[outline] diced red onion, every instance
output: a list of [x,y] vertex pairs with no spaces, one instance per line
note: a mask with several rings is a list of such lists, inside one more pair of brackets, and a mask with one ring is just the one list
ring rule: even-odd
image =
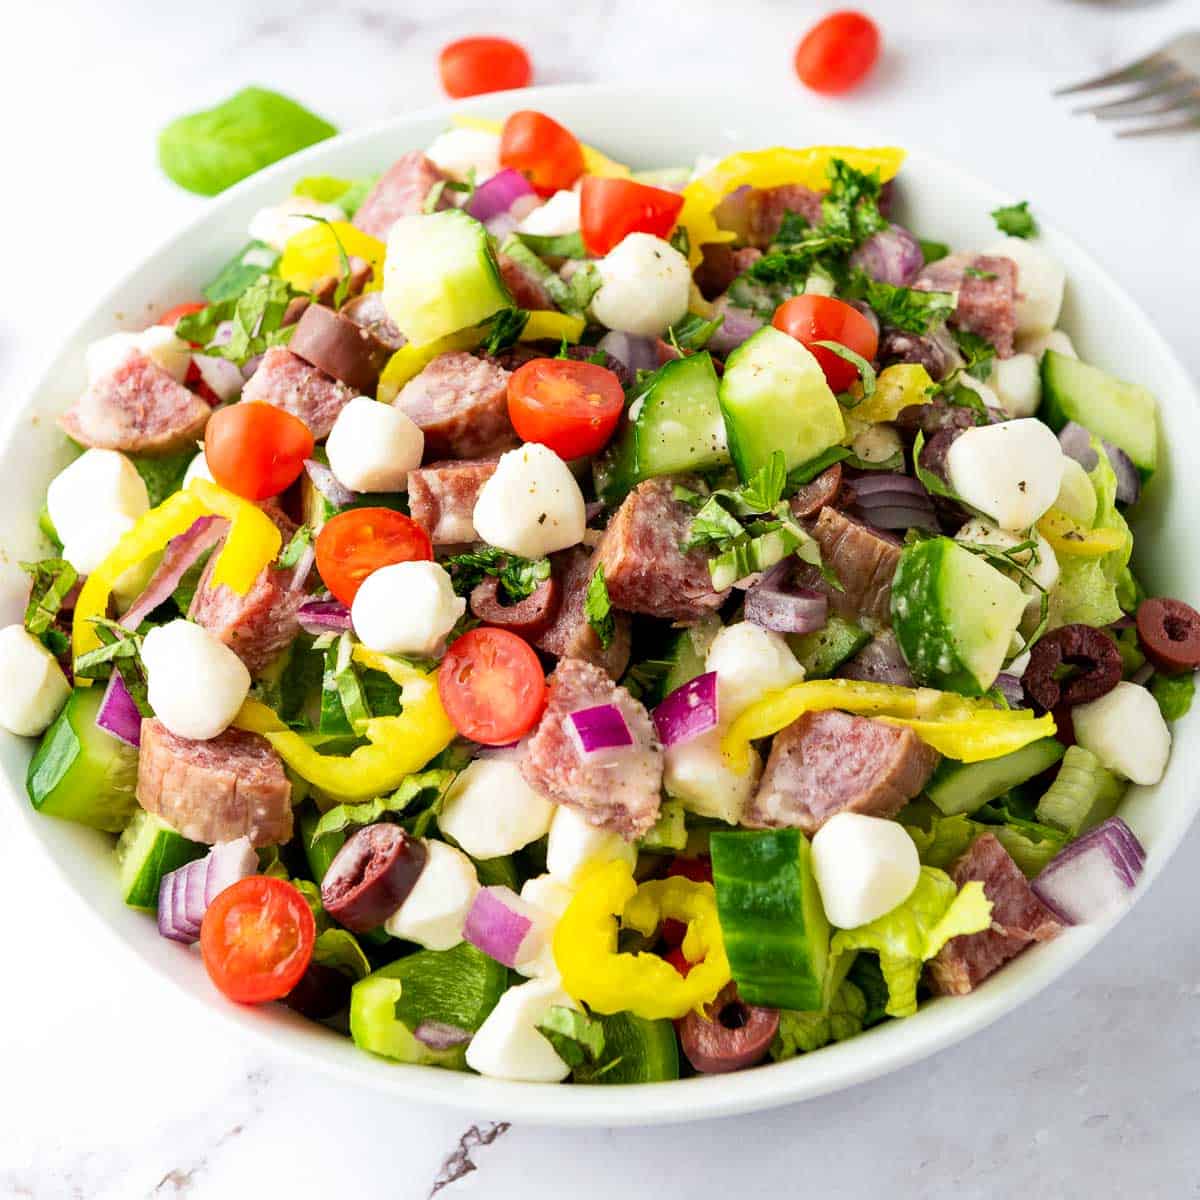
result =
[[314,599],[305,602],[300,608],[297,615],[300,626],[306,632],[313,635],[348,632],[352,630],[351,614],[349,608],[339,601],[332,599]]
[[258,354],[246,360],[241,369],[245,380],[249,380],[257,370],[262,361],[264,355]]
[[205,857],[190,862],[162,877],[158,900],[158,928],[162,936],[188,945],[197,941],[206,909],[220,892],[240,880],[256,873],[258,868],[258,857],[246,836],[230,842],[216,844]]
[[923,255],[918,242],[909,231],[893,223],[886,229],[874,234],[855,250],[850,259],[851,266],[862,268],[873,280],[898,286],[907,286],[918,275],[924,263]]
[[514,968],[531,960],[541,951],[545,931],[537,920],[535,911],[510,888],[499,884],[480,889],[476,894],[465,921],[463,935],[465,939],[485,954],[506,966]]
[[228,523],[224,518],[208,515],[196,520],[188,530],[168,542],[163,557],[143,592],[123,615],[120,621],[128,628],[135,630],[148,615],[174,593],[184,575],[204,553],[216,546],[228,531]]
[[604,351],[624,364],[632,374],[640,370],[653,370],[660,366],[655,338],[635,335],[617,331],[609,331],[597,342],[597,348]]
[[664,747],[685,743],[715,728],[718,722],[717,672],[707,672],[689,681],[667,695],[651,714],[659,740]]
[[1059,441],[1064,454],[1078,462],[1087,471],[1093,470],[1097,462],[1097,455],[1090,443],[1091,436],[1089,431],[1081,425],[1073,421],[1068,421],[1059,432]]
[[219,323],[214,330],[214,334],[209,344],[211,346],[223,346],[227,345],[231,342],[234,331],[234,322],[231,320],[224,320]]
[[445,1022],[428,1020],[419,1023],[413,1030],[413,1036],[424,1045],[435,1051],[445,1051],[467,1043],[471,1040],[472,1035],[470,1031]]
[[496,241],[502,243],[510,234],[514,233],[519,223],[518,219],[510,212],[502,212],[484,222],[485,227]]
[[734,305],[724,297],[715,302],[713,316],[723,316],[722,322],[709,340],[708,347],[718,355],[726,355],[739,346],[765,324],[764,320],[748,309]]
[[615,704],[602,704],[577,711],[569,714],[566,723],[567,731],[582,755],[590,756],[607,752],[624,750],[635,743],[623,713]]
[[219,357],[193,353],[192,359],[196,366],[204,383],[225,403],[240,394],[245,381],[240,368],[231,360]]
[[1144,866],[1145,850],[1122,818],[1112,817],[1062,850],[1036,878],[1032,886],[1035,893],[1047,907],[1068,924],[1080,924],[1106,919],[1127,903]]
[[1014,675],[1002,671],[997,677],[994,685],[1001,693],[1010,707],[1014,709],[1029,707],[1025,699],[1024,690],[1021,679]]
[[852,481],[855,514],[879,529],[894,530],[921,528],[935,532],[939,529],[933,502],[920,481],[905,475],[891,472],[865,473]]
[[195,936],[186,933],[175,925],[174,895],[176,887],[180,882],[179,871],[162,876],[157,903],[157,926],[161,936],[189,945],[196,941]]
[[510,168],[505,168],[490,177],[477,187],[466,207],[466,212],[483,223],[500,214],[509,212],[516,200],[523,196],[536,194],[534,188],[522,173]]
[[314,543],[310,542],[304,549],[292,570],[292,577],[288,586],[290,591],[295,592],[303,590],[314,565],[316,553]]
[[140,747],[141,714],[126,686],[119,670],[114,667],[95,719],[96,725],[129,746]]
[[909,687],[915,686],[913,677],[895,636],[891,631],[885,630],[876,635],[860,652],[843,665],[837,672],[838,677],[874,683],[883,683]]
[[356,494],[344,486],[336,477],[330,467],[314,459],[307,459],[304,463],[305,472],[315,489],[332,504],[340,508],[352,504],[356,498]]
[[763,628],[777,632],[802,634],[817,631],[825,626],[828,615],[828,598],[824,593],[805,587],[789,586],[793,561],[786,559],[771,568],[746,592],[744,618]]
[[248,837],[244,836],[232,841],[215,844],[206,859],[202,860],[208,864],[204,893],[206,905],[211,903],[225,889],[241,879],[257,873],[258,859]]

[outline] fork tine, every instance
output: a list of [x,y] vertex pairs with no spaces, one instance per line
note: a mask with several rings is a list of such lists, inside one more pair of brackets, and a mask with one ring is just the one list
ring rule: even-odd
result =
[[1200,114],[1184,120],[1155,124],[1122,130],[1116,133],[1117,138],[1138,138],[1200,129]]
[[1165,59],[1161,51],[1155,51],[1123,68],[1070,85],[1056,89],[1052,95],[1059,96],[1151,78],[1170,66],[1170,61]]
[[1160,98],[1157,104],[1130,110],[1123,109],[1112,111],[1095,111],[1094,116],[1100,120],[1121,120],[1164,115],[1189,111],[1200,113],[1200,89],[1192,87]]
[[1115,99],[1077,107],[1071,111],[1076,114],[1090,114],[1098,116],[1117,115],[1127,111],[1131,115],[1135,115],[1140,108],[1152,101],[1167,98],[1195,84],[1184,75],[1174,74],[1147,86],[1130,91]]

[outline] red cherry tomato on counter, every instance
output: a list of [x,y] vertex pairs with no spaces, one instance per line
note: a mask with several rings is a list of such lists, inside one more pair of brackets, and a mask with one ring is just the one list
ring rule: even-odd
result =
[[276,877],[256,875],[241,880],[222,891],[207,908],[202,924],[200,940],[202,957],[211,980],[226,997],[239,1003],[252,1004],[278,999],[288,994],[299,981],[311,961],[315,937],[315,924],[311,909],[296,886]]
[[456,98],[529,86],[532,78],[532,67],[526,51],[517,43],[504,37],[488,36],[473,36],[457,40],[445,46],[439,56],[438,65],[443,87],[449,96]]
[[303,421],[280,408],[264,403],[247,402],[235,404],[214,413],[205,429],[205,457],[214,479],[220,486],[246,499],[256,501],[276,496],[297,479],[314,448],[314,438]]
[[871,70],[878,58],[880,50],[880,34],[877,25],[868,17],[856,11],[840,11],[831,14],[814,25],[802,39],[795,53],[795,69],[801,81],[814,91],[829,94],[843,93],[857,86]]
[[844,392],[858,379],[859,374],[854,365],[816,342],[830,341],[839,343],[869,362],[873,361],[878,348],[877,334],[869,320],[849,304],[831,297],[816,295],[800,295],[785,301],[776,311],[772,322],[775,327],[800,341],[810,350],[820,363],[830,387],[835,392]]
[[581,232],[585,247],[596,256],[604,255],[632,232],[643,232],[665,239],[673,229],[684,202],[683,195],[626,179],[585,176],[581,189]]
[[505,745],[518,739],[531,730],[540,718],[546,702],[546,687],[543,668],[534,650],[518,636],[501,628],[485,627],[470,631],[453,642],[438,669],[439,695],[447,715],[458,732],[471,740],[487,745]]
[[522,110],[511,114],[504,124],[501,136],[500,165],[523,172],[538,192],[546,196],[571,187],[583,172],[583,156],[580,144],[571,132],[547,115],[531,110]]
[[317,538],[315,548],[317,570],[322,580],[335,597],[350,606],[362,582],[377,569],[400,562],[433,560],[433,549],[428,533],[408,516],[387,508],[372,507],[349,510],[335,515],[324,524]]
[[508,410],[514,429],[524,441],[544,444],[566,461],[595,453],[604,447],[613,434],[624,408],[624,392],[614,372],[597,364],[569,359],[533,359],[518,368],[508,380]]
[[185,302],[172,307],[160,315],[153,324],[157,325],[174,327],[181,318],[203,310],[207,305],[202,302]]

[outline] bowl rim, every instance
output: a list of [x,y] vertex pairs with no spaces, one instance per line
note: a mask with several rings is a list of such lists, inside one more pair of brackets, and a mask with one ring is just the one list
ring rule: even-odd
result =
[[[390,1062],[359,1051],[349,1040],[274,1005],[255,1012],[203,994],[157,964],[91,906],[39,831],[41,818],[18,791],[0,779],[0,794],[20,815],[16,823],[58,879],[104,933],[145,970],[187,997],[193,1012],[204,1013],[223,1029],[236,1029],[257,1048],[357,1086],[476,1114],[483,1112],[535,1124],[571,1127],[671,1124],[771,1109],[854,1086],[903,1068],[984,1029],[1043,990],[1077,964],[1137,904],[1174,853],[1200,807],[1200,794],[1169,815],[1149,849],[1145,870],[1129,905],[1103,922],[1069,929],[1057,940],[1052,958],[1033,950],[1008,965],[1002,986],[985,986],[969,996],[927,1002],[914,1016],[882,1025],[814,1054],[737,1073],[650,1084],[585,1087],[522,1083]],[[27,393],[0,425],[0,462],[10,453],[18,426],[37,397],[49,391],[59,361],[101,313],[109,313],[151,264],[189,240],[213,214],[267,183],[296,177],[338,150],[394,132],[400,142],[411,126],[460,113],[487,116],[524,107],[580,102],[636,104],[639,99],[713,105],[713,89],[684,84],[593,83],[543,86],[432,104],[338,135],[263,169],[205,203],[88,304],[66,337],[57,339],[44,371],[34,372]],[[1179,382],[1170,406],[1200,410],[1200,398],[1185,368],[1141,307],[1090,253],[1051,222],[1041,221],[1042,227],[1104,280],[1112,300],[1135,325],[1137,337]],[[904,139],[909,158],[932,167],[959,186],[1006,201],[1004,190]],[[797,93],[776,88],[736,100],[743,109],[785,102],[795,108]],[[852,115],[835,114],[836,125],[852,127],[860,144],[889,144]],[[353,1054],[323,1053],[322,1042],[334,1038]]]

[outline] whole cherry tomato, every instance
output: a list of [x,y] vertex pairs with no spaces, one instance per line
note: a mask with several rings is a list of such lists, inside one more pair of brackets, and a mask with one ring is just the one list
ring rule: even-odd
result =
[[802,82],[815,91],[827,94],[838,94],[856,87],[871,70],[879,56],[881,39],[878,27],[870,18],[859,12],[846,10],[832,13],[814,25],[800,42],[795,53],[795,69]]
[[457,40],[445,46],[439,56],[438,65],[443,87],[449,96],[456,98],[529,86],[532,78],[531,62],[526,52],[518,43],[504,37],[488,36],[473,36]]
[[214,480],[227,490],[247,499],[257,501],[278,495],[297,479],[314,450],[314,439],[307,425],[297,417],[273,405],[259,402],[242,402],[217,411],[210,419],[205,431],[205,456]]

